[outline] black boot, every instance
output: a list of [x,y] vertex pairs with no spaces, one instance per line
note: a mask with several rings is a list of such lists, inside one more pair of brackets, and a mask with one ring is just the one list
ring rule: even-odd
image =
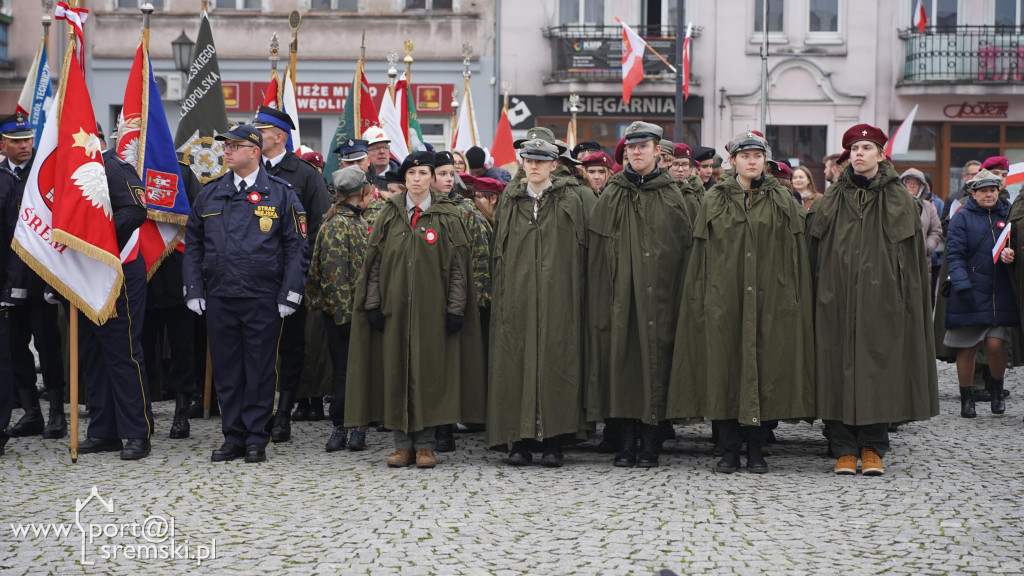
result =
[[666,420],[658,422],[659,440],[659,450],[664,447],[664,442],[670,440],[677,440],[677,435],[671,421]]
[[972,387],[961,387],[960,390],[961,412],[961,417],[966,418],[972,418],[976,417],[976,412],[974,394]]
[[19,420],[19,421],[8,429],[8,434],[12,437],[22,437],[43,435],[45,425],[38,399],[36,390],[33,384],[29,389],[19,390],[18,395],[21,401],[25,413]]
[[43,432],[43,437],[50,439],[59,439],[64,437],[67,433],[68,429],[68,425],[64,410],[62,399],[57,391],[51,391],[50,394],[51,399],[49,409],[48,422]]
[[190,434],[189,409],[189,396],[186,394],[178,393],[176,396],[176,404],[172,422],[169,432],[169,438],[176,439],[188,438]]
[[616,455],[614,461],[614,466],[619,467],[634,467],[637,463],[637,448],[636,446],[638,421],[630,419],[622,419],[620,429],[620,451]]
[[756,433],[750,434],[747,440],[747,471],[751,473],[760,474],[764,474],[769,471],[767,463],[762,453],[762,440],[760,434]]
[[435,452],[452,452],[455,450],[454,431],[455,425],[441,425],[436,427],[435,436],[436,443]]
[[662,437],[661,431],[658,425],[653,425],[641,424],[641,447],[637,462],[637,467],[646,468],[657,467],[659,464],[659,454],[661,445]]
[[620,419],[606,419],[603,431],[603,437],[598,446],[598,452],[610,454],[616,452],[621,445],[620,430],[622,425]]
[[736,472],[740,466],[740,460],[738,452],[732,451],[726,451],[717,464],[716,468],[718,472],[730,474]]
[[1005,397],[1003,393],[1004,381],[1002,378],[998,379],[993,378],[990,382],[991,401],[991,412],[994,414],[1003,414],[1006,408]]
[[291,420],[295,422],[306,421],[310,420],[310,402],[309,398],[303,398],[296,401],[294,410],[291,414]]
[[325,419],[325,415],[323,401],[323,397],[314,397],[309,400],[310,407],[309,416],[309,421],[321,421]]
[[290,391],[281,391],[279,397],[278,409],[273,421],[273,426],[271,432],[271,436],[274,442],[280,443],[289,441],[291,432],[291,413],[294,402],[294,393]]
[[543,455],[541,460],[541,464],[546,467],[562,467],[564,463],[564,457],[561,448],[561,442],[556,438],[552,438],[543,440]]
[[718,433],[718,440],[717,445],[723,456],[717,464],[716,468],[718,472],[730,474],[736,472],[740,466],[740,459],[739,454],[742,444],[742,437],[739,423],[735,420],[712,420],[713,427]]

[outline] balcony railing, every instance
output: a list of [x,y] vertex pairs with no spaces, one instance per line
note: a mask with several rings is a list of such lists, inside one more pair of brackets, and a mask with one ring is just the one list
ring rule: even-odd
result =
[[958,26],[929,28],[923,35],[915,28],[900,31],[899,37],[906,42],[906,53],[903,83],[964,83],[968,82],[1005,83],[1021,83],[1024,69],[1024,27],[1004,26]]
[[[544,36],[552,42],[552,76],[553,80],[611,81],[620,80],[622,76],[622,27],[598,25],[563,25],[544,29]],[[675,59],[676,26],[651,25],[647,26],[630,26],[652,47],[670,61]],[[643,61],[645,77],[672,80],[675,76],[664,63],[650,51],[646,49]],[[699,28],[695,27],[691,34],[692,39],[699,36]]]

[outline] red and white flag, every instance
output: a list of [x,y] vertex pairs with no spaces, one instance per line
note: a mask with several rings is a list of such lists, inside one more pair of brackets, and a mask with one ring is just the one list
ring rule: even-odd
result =
[[928,20],[924,5],[922,0],[918,0],[914,13],[913,22],[913,26],[917,28],[920,33],[924,34],[928,21]]
[[629,104],[633,88],[642,81],[644,76],[643,67],[643,56],[647,43],[620,19],[616,17],[617,21],[623,26],[622,72],[623,76],[623,101]]
[[[63,82],[64,97],[55,99],[47,118],[35,160],[26,184],[12,246],[22,259],[38,274],[94,322],[101,324],[113,314],[115,302],[123,283],[123,277],[109,194],[91,102],[76,54],[72,53],[67,77]],[[65,106],[58,110],[61,99]]]
[[66,20],[72,27],[77,38],[76,47],[75,46],[79,67],[84,77],[85,71],[84,67],[85,61],[84,48],[85,44],[84,35],[84,25],[90,12],[86,9],[80,8],[72,8],[62,0],[56,7],[54,16],[56,20]]
[[[993,263],[995,264],[1000,258],[1002,251],[1006,247],[1009,240],[1011,228],[1011,223],[1006,222],[1004,227],[994,246],[992,251]],[[999,224],[1003,224],[1003,222],[999,222]]]
[[690,50],[692,27],[692,23],[688,23],[685,36],[682,54],[682,63],[683,71],[682,75],[683,83],[684,102],[688,99],[690,83]]
[[408,146],[408,124],[407,115],[403,118],[401,106],[405,103],[405,91],[408,87],[404,72],[394,87],[393,93],[389,90],[384,91],[379,109],[379,118],[380,126],[390,141],[391,154],[400,163],[410,152]]
[[1005,182],[1006,187],[1024,182],[1024,162],[1020,163],[1016,163],[1009,165],[1009,170]]
[[273,69],[271,79],[264,97],[263,106],[270,107],[276,109],[280,109],[280,83],[279,76],[276,70]]
[[905,119],[896,129],[888,141],[885,147],[885,154],[890,157],[900,154],[905,154],[909,152],[910,138],[915,117],[919,105],[915,105]]

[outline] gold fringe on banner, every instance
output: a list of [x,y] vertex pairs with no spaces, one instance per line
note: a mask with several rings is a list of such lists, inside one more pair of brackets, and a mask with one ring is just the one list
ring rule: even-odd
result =
[[177,247],[183,240],[185,231],[184,227],[181,227],[176,235],[167,245],[165,249],[158,258],[156,262],[152,264],[146,263],[149,270],[147,274],[147,282],[150,281],[157,271],[160,265],[175,251]]

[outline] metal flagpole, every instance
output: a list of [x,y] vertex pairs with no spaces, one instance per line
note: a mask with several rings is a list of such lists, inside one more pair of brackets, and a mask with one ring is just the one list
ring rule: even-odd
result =
[[676,72],[675,106],[676,110],[673,142],[684,142],[683,133],[683,114],[684,108],[683,85],[685,81],[683,77],[685,67],[683,61],[683,48],[684,40],[680,38],[684,29],[685,12],[683,8],[684,2],[677,2],[676,35],[676,45],[675,54],[678,65]]
[[767,134],[766,127],[767,97],[768,59],[768,6],[769,0],[762,0],[762,6],[763,10],[762,15],[762,41],[761,54],[762,64],[760,122],[761,129],[763,134]]
[[[403,43],[404,50],[406,55],[403,60],[405,65],[405,69],[406,87],[402,103],[396,102],[396,107],[399,112],[399,118],[403,113],[407,113],[406,107],[408,105],[405,99],[410,97],[411,83],[411,68],[414,60],[412,56],[414,45],[413,41],[407,39]],[[407,148],[411,153],[413,150],[410,126],[406,124],[406,141]]]

